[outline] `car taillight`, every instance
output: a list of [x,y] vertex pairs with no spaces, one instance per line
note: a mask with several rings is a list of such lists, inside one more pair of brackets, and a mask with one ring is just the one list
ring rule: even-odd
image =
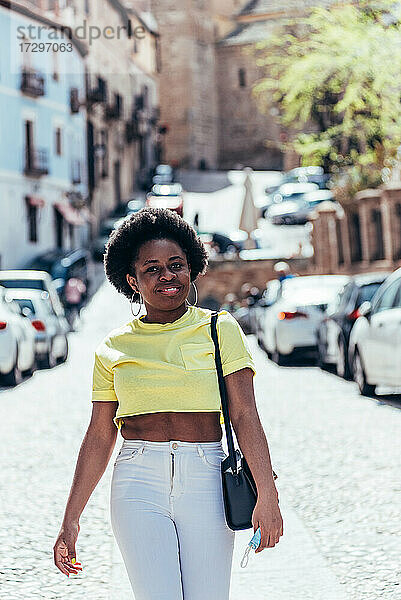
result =
[[7,322],[3,321],[0,321],[0,330],[4,330],[7,326]]
[[347,319],[351,321],[355,321],[357,319],[361,316],[359,310],[360,309],[356,309],[352,311],[352,312],[347,315]]
[[278,314],[278,319],[281,320],[289,320],[297,318],[308,318],[308,314],[298,311],[283,311]]
[[31,322],[34,328],[38,331],[45,331],[46,329],[45,324],[40,320],[33,320]]

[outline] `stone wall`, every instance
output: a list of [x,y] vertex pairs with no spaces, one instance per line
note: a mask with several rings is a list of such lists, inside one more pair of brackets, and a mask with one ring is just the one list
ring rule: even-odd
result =
[[217,98],[215,80],[214,24],[209,11],[209,2],[191,3],[187,1],[155,0],[152,4],[152,9],[159,27],[160,34],[160,55],[161,59],[160,90],[161,123],[168,125],[168,132],[164,139],[165,149],[164,161],[176,162],[183,168],[198,168],[202,161],[210,168],[217,167]]
[[316,211],[313,219],[312,242],[314,249],[314,255],[311,266],[315,273],[356,273],[372,271],[391,270],[401,266],[401,188],[400,183],[378,189],[361,191],[340,210],[330,203],[323,203]]
[[[240,296],[241,286],[246,282],[262,290],[266,288],[266,283],[270,280],[276,278],[273,270],[274,264],[280,259],[268,260],[246,260],[237,259],[233,260],[216,260],[209,263],[208,269],[206,274],[198,279],[196,285],[200,301],[207,296],[212,296],[222,303],[226,294],[233,292]],[[286,262],[290,265],[293,272],[304,275],[312,273],[308,259],[286,259]]]
[[284,166],[282,153],[278,147],[278,142],[280,134],[280,127],[269,113],[263,115],[258,109],[252,90],[254,83],[261,77],[261,73],[255,63],[255,58],[247,52],[251,46],[237,44],[233,45],[222,44],[217,46],[218,103],[219,111],[219,167],[227,170],[245,162],[247,166],[262,170],[281,170]]

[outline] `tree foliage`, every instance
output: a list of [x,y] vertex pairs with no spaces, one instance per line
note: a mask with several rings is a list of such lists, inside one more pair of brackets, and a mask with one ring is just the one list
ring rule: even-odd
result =
[[262,111],[266,112],[274,107],[281,123],[293,133],[288,144],[301,155],[303,164],[319,164],[340,175],[343,183],[353,191],[382,183],[382,169],[389,166],[401,142],[401,24],[395,11],[394,2],[378,2],[368,1],[328,8],[316,7],[306,18],[284,22],[270,39],[257,44],[254,50],[257,63],[265,75],[254,87],[254,93]]

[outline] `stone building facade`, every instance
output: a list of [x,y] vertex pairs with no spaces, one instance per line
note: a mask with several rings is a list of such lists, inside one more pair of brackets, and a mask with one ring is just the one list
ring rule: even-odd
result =
[[96,234],[100,221],[113,209],[131,197],[138,188],[142,173],[146,173],[156,162],[155,152],[158,117],[158,95],[157,30],[149,14],[146,18],[128,4],[115,0],[108,0],[102,3],[87,3],[75,0],[70,18],[71,25],[76,27],[86,21],[106,33],[91,42],[86,39],[88,47],[86,96],[84,100],[87,111],[87,144],[89,203],[94,219],[93,233]]
[[291,168],[298,165],[298,158],[292,154],[283,156],[281,148],[285,133],[276,122],[271,110],[261,115],[252,94],[252,87],[262,74],[255,64],[255,59],[249,51],[257,41],[267,39],[284,17],[302,15],[312,6],[333,4],[334,0],[250,0],[153,0],[152,7],[161,32],[160,45],[163,66],[160,85],[161,95],[161,119],[167,126],[165,161],[177,162],[179,166],[195,168],[202,166],[227,169],[246,164],[256,169],[272,169]]
[[315,251],[310,268],[317,273],[358,273],[371,271],[392,270],[401,266],[401,182],[395,182],[378,189],[367,189],[356,194],[353,200],[347,203],[339,210],[331,203],[323,203],[316,212],[313,220],[312,243]]
[[[90,224],[90,238],[95,237],[102,219],[122,202],[132,197],[149,171],[159,159],[160,138],[158,125],[159,113],[158,78],[159,73],[157,24],[148,9],[148,0],[106,0],[102,2],[90,2],[83,0],[23,0],[10,3],[2,0],[2,4],[12,6],[13,12],[24,10],[46,23],[64,31],[59,40],[68,41],[71,35],[79,44],[84,60],[81,76],[84,85],[79,85],[72,76],[78,71],[70,53],[54,52],[49,59],[50,64],[45,74],[51,90],[56,94],[53,71],[57,70],[59,82],[59,97],[52,98],[50,108],[61,107],[61,115],[58,121],[82,121],[85,136],[76,143],[75,160],[80,169],[76,168],[72,177],[85,183],[85,189],[81,191],[80,205],[86,204],[86,214]],[[72,211],[64,209],[58,229],[62,231],[72,224]],[[65,126],[65,146],[72,145],[72,137]],[[31,100],[32,107],[47,103],[45,98]],[[57,246],[65,250],[65,245],[59,234]],[[64,88],[71,79],[67,94]],[[49,176],[43,176],[42,181],[50,180]]]
[[160,102],[161,112],[160,119],[161,125],[169,128],[165,138],[165,151],[164,160],[172,164],[176,163],[182,167],[217,167],[217,104],[216,79],[215,32],[214,23],[210,16],[209,1],[197,1],[155,0],[152,4],[152,9],[161,32],[160,43],[161,47]]

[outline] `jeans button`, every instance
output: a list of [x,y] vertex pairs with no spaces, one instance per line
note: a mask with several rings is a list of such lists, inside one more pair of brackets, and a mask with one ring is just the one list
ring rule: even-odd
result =
[[174,449],[177,449],[178,447],[178,445],[175,441],[172,445],[173,450]]

